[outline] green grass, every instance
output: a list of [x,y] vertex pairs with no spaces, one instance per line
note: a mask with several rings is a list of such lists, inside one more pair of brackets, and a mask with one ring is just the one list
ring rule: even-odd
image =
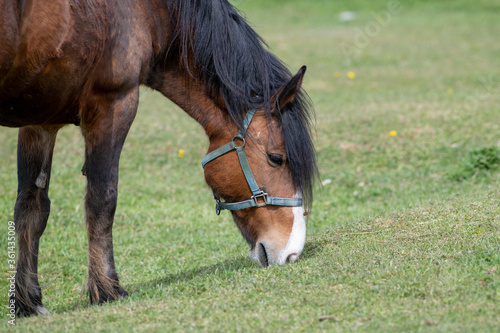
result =
[[[39,270],[45,305],[53,314],[46,318],[18,319],[16,329],[23,332],[138,331],[312,331],[415,332],[499,331],[500,327],[500,180],[498,153],[500,136],[500,57],[498,4],[495,0],[467,1],[404,1],[400,12],[352,57],[345,57],[339,46],[343,43],[354,45],[357,31],[362,31],[387,9],[388,1],[347,1],[251,0],[235,2],[271,47],[294,71],[308,64],[305,87],[316,105],[316,144],[322,181],[332,180],[315,191],[314,209],[308,222],[308,238],[302,258],[293,265],[260,269],[246,257],[248,248],[228,214],[216,216],[210,190],[205,186],[200,163],[209,143],[199,125],[159,95],[149,90],[142,90],[140,109],[123,151],[121,163],[119,201],[114,232],[117,267],[123,285],[131,297],[112,304],[90,307],[86,298],[80,299],[87,275],[86,236],[82,207],[85,181],[80,172],[83,161],[83,143],[77,127],[66,127],[60,132],[55,153],[51,187],[52,213],[41,243]],[[11,220],[16,191],[16,130],[1,128],[0,214],[2,221],[1,235],[7,235],[7,221]],[[0,236],[2,276],[6,276],[7,237]],[[341,11],[356,11],[355,21],[342,22],[337,19]],[[6,310],[1,308],[0,331],[8,329]],[[2,278],[0,304],[6,304],[7,282]],[[178,149],[185,149],[185,157],[178,158]],[[357,76],[352,80],[346,76],[351,70]]]

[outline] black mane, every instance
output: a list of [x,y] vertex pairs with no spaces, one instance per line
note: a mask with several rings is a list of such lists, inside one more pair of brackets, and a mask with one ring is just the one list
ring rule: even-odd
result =
[[[277,57],[270,53],[264,41],[249,25],[236,9],[226,0],[173,0],[169,3],[172,19],[176,23],[173,43],[179,51],[182,63],[189,71],[194,70],[210,88],[214,96],[222,96],[229,114],[239,127],[248,108],[258,108],[264,105],[269,113],[271,109],[271,97],[274,92],[290,80],[293,75]],[[288,160],[295,186],[302,192],[307,207],[311,207],[313,184],[317,171],[315,153],[311,135],[311,119],[313,112],[309,99],[304,92],[300,92],[294,101],[281,110],[282,133]]]

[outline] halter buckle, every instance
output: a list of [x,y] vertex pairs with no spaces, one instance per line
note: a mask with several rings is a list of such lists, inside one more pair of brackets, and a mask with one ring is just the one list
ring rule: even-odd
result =
[[216,215],[220,215],[221,210],[222,210],[220,206],[221,200],[220,202],[220,198],[219,200],[218,198],[214,193],[214,198],[216,203],[215,208]]
[[[254,200],[255,204],[255,207],[262,207],[267,205],[268,198],[268,194],[262,191],[258,194],[250,197],[252,198],[250,199]],[[259,203],[260,198],[262,201],[262,203]]]

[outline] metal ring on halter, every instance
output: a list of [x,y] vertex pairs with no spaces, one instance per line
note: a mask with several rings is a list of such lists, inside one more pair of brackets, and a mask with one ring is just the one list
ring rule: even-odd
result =
[[[238,134],[236,135],[232,138],[232,141],[235,147],[235,149],[239,148],[243,148],[244,147],[246,143],[245,138],[241,136]],[[242,140],[243,144],[239,146],[236,145],[235,140],[236,139]]]

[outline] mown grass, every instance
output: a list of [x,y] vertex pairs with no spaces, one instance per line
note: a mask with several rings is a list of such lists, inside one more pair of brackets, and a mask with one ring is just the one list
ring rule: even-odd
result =
[[[81,294],[86,282],[86,236],[82,208],[85,180],[79,173],[83,160],[83,145],[77,128],[65,127],[58,136],[51,187],[52,214],[41,244],[39,272],[46,306],[54,314],[46,318],[19,319],[16,328],[20,331],[223,331],[437,331],[497,331],[500,327],[500,223],[498,155],[500,120],[498,17],[499,5],[494,1],[401,1],[401,10],[353,55],[346,57],[339,46],[343,43],[356,46],[357,31],[363,31],[388,9],[387,1],[347,1],[251,0],[235,2],[273,49],[294,70],[308,64],[305,87],[316,105],[316,143],[323,186],[317,187],[313,212],[308,223],[308,240],[302,257],[296,264],[264,269],[255,266],[246,256],[248,248],[228,214],[216,217],[210,191],[204,184],[200,163],[208,143],[200,127],[168,101],[149,90],[143,90],[139,112],[122,154],[119,203],[114,231],[117,268],[130,297],[117,303],[92,308]],[[11,220],[16,189],[15,166],[16,130],[1,128],[0,133],[2,164],[0,173],[2,234],[6,234],[7,221]],[[337,15],[344,11],[355,11],[356,19],[342,23]],[[6,268],[6,237],[0,237],[1,260]],[[6,304],[7,282],[2,278],[0,303]],[[1,310],[0,330],[8,329],[6,310]],[[178,158],[178,149],[185,149],[185,157]],[[355,72],[355,79],[348,79],[347,72]]]

